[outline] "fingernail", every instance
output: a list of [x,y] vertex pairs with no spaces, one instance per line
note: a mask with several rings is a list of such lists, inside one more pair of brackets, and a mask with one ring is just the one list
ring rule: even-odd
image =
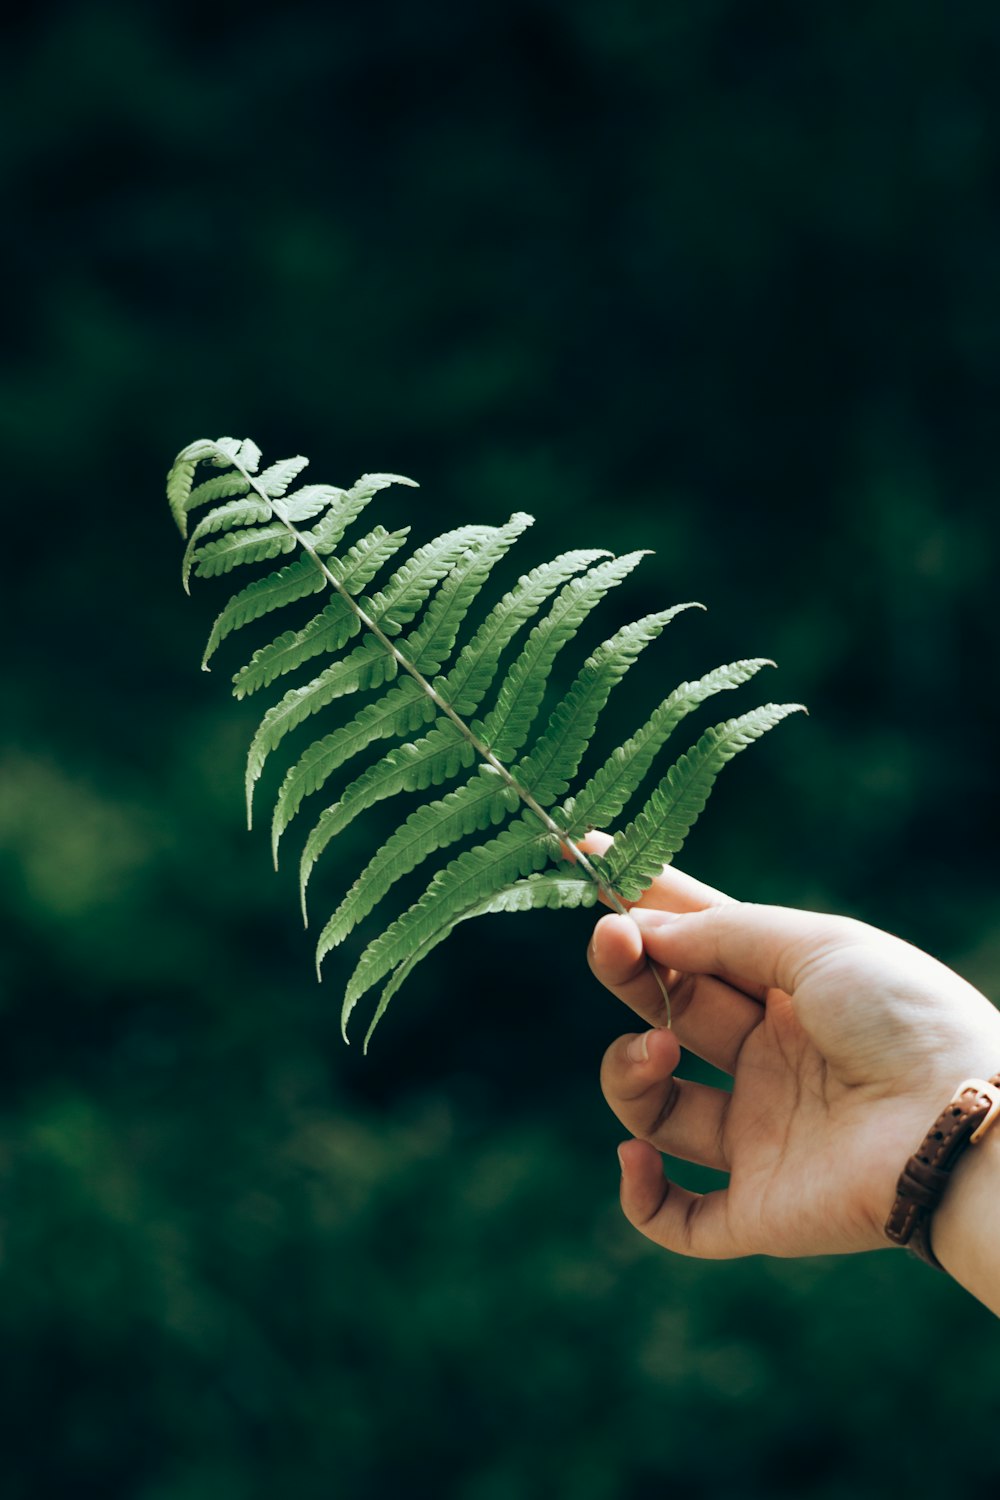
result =
[[681,914],[671,912],[633,907],[629,913],[641,928],[651,929],[661,927],[676,921]]
[[626,1056],[629,1061],[636,1064],[646,1062],[648,1058],[648,1031],[637,1035],[630,1040],[626,1047]]
[[622,1176],[624,1176],[625,1167],[624,1164],[624,1160],[622,1152],[622,1147],[617,1147],[617,1153]]

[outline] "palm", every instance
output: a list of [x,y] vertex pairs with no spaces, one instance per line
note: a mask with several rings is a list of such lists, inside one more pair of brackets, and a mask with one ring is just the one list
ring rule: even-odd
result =
[[[1000,1055],[1000,1018],[982,997],[950,971],[901,942],[855,922],[782,909],[742,907],[674,871],[667,871],[628,918],[606,917],[595,933],[590,962],[603,983],[655,1028],[614,1044],[606,1055],[602,1080],[609,1103],[636,1139],[622,1146],[625,1212],[646,1234],[673,1249],[708,1257],[761,1253],[784,1256],[862,1250],[887,1244],[882,1233],[898,1171],[957,1080],[981,1070],[984,1056]],[[701,1163],[729,1174],[728,1189],[699,1197],[664,1181],[657,1152]],[[682,1045],[733,1077],[732,1094],[674,1078]],[[671,996],[673,1029],[667,1030],[661,989],[650,967],[653,960]],[[687,914],[690,919],[672,926],[666,912]],[[630,1045],[646,1050],[645,1059],[631,1058]]]
[[834,1076],[796,1019],[787,996],[775,991],[769,995],[765,1015],[741,1048],[723,1132],[722,1146],[730,1174],[727,1209],[731,1233],[746,1254],[761,1250],[787,1255],[868,1248],[879,1240],[859,1203],[856,1189],[867,1156],[866,1139],[870,1132],[870,1111],[859,1107],[853,1091]]

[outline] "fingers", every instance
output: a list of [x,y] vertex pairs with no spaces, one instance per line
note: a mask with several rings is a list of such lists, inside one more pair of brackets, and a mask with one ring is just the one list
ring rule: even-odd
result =
[[[743,1043],[764,1017],[763,1007],[714,975],[681,974],[674,969],[658,965],[671,1000],[672,1026],[681,1044],[716,1067],[732,1074]],[[653,1026],[664,1026],[666,1018],[662,994],[646,959],[642,932],[633,918],[611,915],[599,921],[592,938],[588,956],[594,975],[614,994]]]
[[[643,894],[640,907],[637,903],[626,903],[631,911],[646,910],[685,913],[702,910],[706,907],[733,904],[733,899],[724,893],[695,879],[672,866],[664,866],[660,874]],[[578,845],[586,853],[603,855],[613,843],[613,837],[600,831],[591,831]],[[731,977],[730,981],[735,987],[764,1000],[763,989],[737,977]],[[662,996],[653,978],[651,991],[659,997],[662,1012]]]
[[729,1258],[742,1253],[732,1236],[727,1215],[727,1194],[723,1190],[700,1196],[664,1179],[660,1151],[722,1170],[728,1169],[723,1132],[729,1094],[672,1078],[680,1053],[678,1041],[670,1031],[654,1030],[635,1036],[622,1037],[608,1049],[602,1068],[602,1086],[611,1108],[637,1138],[626,1142],[620,1147],[622,1209],[629,1221],[654,1243],[674,1252],[707,1259]]
[[853,925],[846,920],[788,908],[734,902],[681,916],[636,909],[630,916],[642,929],[645,950],[655,962],[693,974],[712,974],[733,983],[736,975],[763,994],[775,987],[793,996],[809,964],[843,943],[847,932]]
[[606,1052],[601,1069],[601,1085],[607,1102],[626,1129],[661,1152],[723,1171],[729,1167],[724,1140],[724,1128],[730,1095],[724,1091],[672,1077],[680,1056],[680,1045],[672,1032],[654,1030],[618,1039]]
[[651,1241],[673,1252],[706,1259],[726,1259],[745,1253],[734,1240],[728,1224],[726,1191],[717,1191],[704,1195],[694,1194],[664,1178],[660,1156],[648,1142],[633,1140],[624,1143],[618,1150],[622,1169],[621,1202],[626,1218]]

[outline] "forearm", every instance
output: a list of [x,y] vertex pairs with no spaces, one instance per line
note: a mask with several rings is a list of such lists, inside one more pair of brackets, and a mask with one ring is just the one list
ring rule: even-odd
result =
[[952,1179],[932,1221],[931,1238],[933,1251],[948,1274],[1000,1317],[1000,1124],[999,1120],[977,1144],[966,1149],[952,1172]]

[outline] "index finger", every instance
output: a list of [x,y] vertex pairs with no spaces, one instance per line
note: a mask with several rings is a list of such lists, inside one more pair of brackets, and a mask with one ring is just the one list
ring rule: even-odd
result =
[[783,907],[734,902],[696,912],[678,915],[635,908],[630,915],[642,931],[645,950],[655,962],[696,974],[710,974],[738,983],[731,977],[737,974],[762,991],[778,989],[793,997],[808,965],[843,944],[851,923],[846,919]]

